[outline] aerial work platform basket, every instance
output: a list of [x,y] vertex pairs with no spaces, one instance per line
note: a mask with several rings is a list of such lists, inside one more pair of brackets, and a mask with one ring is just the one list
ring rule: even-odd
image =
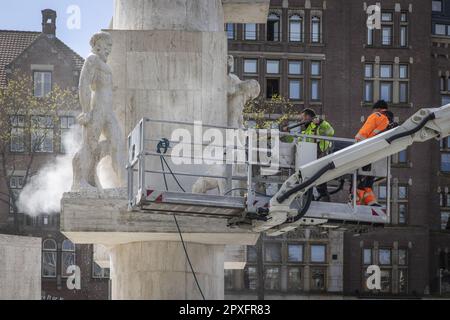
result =
[[[209,217],[227,220],[230,228],[241,228],[252,229],[255,221],[264,219],[264,211],[268,209],[272,198],[286,180],[290,176],[301,166],[317,159],[317,140],[326,140],[334,144],[335,148],[353,144],[354,140],[326,137],[308,136],[308,142],[301,141],[307,137],[300,134],[289,134],[295,138],[293,143],[274,142],[280,133],[270,133],[264,132],[262,136],[249,129],[240,132],[240,136],[245,138],[245,142],[238,146],[222,145],[207,139],[190,139],[178,139],[176,135],[168,137],[155,137],[153,133],[162,126],[175,129],[182,127],[186,131],[194,134],[200,132],[195,127],[201,125],[201,129],[221,131],[224,137],[235,128],[176,121],[157,120],[145,118],[141,120],[128,137],[128,198],[129,210],[150,213]],[[313,201],[317,198],[317,191],[299,225],[346,229],[362,227],[383,226],[390,222],[390,213],[389,202],[383,207],[358,206],[356,200],[356,188],[358,176],[366,175],[376,177],[377,181],[386,183],[388,199],[390,192],[390,157],[370,166],[347,174],[339,180],[329,182],[330,192],[335,194],[332,198],[334,202]],[[205,159],[203,152],[203,160],[219,161],[213,164],[200,165],[194,151],[181,154],[174,151],[195,149],[203,151],[211,146],[223,154],[223,160]],[[192,186],[200,179],[206,180],[215,187],[205,193],[192,193]],[[245,157],[232,163],[226,162],[227,154],[242,151]],[[260,157],[254,157],[255,151],[268,153],[270,161],[261,161]],[[292,204],[291,210],[298,210],[304,205],[305,199],[299,199]],[[263,148],[254,139],[261,141],[261,136],[268,141]],[[191,160],[197,163],[190,165],[185,162],[180,165],[180,159]],[[351,192],[342,189],[348,185]],[[279,164],[273,170],[273,165],[275,161]],[[274,150],[280,153],[274,156]]]

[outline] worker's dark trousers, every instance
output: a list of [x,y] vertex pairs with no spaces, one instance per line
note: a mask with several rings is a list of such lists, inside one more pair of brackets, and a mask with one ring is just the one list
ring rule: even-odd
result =
[[[330,202],[330,195],[328,191],[328,189],[327,182],[316,187],[320,197],[320,200],[324,202]],[[318,154],[318,159],[326,156],[329,154],[331,150],[330,150],[323,152],[319,151]]]

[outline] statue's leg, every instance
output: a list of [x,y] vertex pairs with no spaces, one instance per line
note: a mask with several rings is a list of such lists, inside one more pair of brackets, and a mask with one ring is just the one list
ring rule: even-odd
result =
[[112,165],[115,172],[120,182],[120,187],[126,187],[127,183],[127,174],[126,169],[127,159],[127,155],[125,143],[125,138],[120,128],[118,121],[114,115],[110,115],[108,120],[106,122],[104,130],[104,134],[110,143],[109,151],[112,159]]

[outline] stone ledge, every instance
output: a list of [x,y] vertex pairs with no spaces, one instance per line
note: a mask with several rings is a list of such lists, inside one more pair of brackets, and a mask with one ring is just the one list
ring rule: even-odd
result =
[[[127,204],[126,189],[111,190],[68,193],[64,194],[62,201],[61,222],[61,231],[76,244],[100,244],[108,246],[145,241],[180,241],[178,230],[171,214],[159,214],[147,212],[127,212]],[[227,226],[227,220],[207,217],[196,217],[179,215],[178,220],[185,241],[190,242],[207,244],[240,245],[254,245],[259,237],[259,234],[241,229],[232,229]]]

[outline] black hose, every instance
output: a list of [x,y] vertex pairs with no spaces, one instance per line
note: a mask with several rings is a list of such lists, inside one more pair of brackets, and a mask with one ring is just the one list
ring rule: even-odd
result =
[[410,130],[394,135],[387,139],[385,140],[390,144],[392,144],[394,141],[410,135],[412,135],[416,133],[422,129],[430,120],[434,120],[436,117],[437,116],[433,113],[431,113],[426,117],[424,118],[418,126]]
[[289,219],[288,219],[287,223],[294,223],[298,221],[303,218],[308,211],[311,205],[313,198],[313,189],[309,189],[306,196],[307,196],[307,199],[305,205],[300,209],[299,210],[298,215]]
[[277,198],[277,201],[281,204],[291,196],[296,193],[308,187],[316,181],[328,171],[334,169],[335,169],[335,163],[331,162],[325,166],[321,169],[308,180],[293,188],[283,194]]

